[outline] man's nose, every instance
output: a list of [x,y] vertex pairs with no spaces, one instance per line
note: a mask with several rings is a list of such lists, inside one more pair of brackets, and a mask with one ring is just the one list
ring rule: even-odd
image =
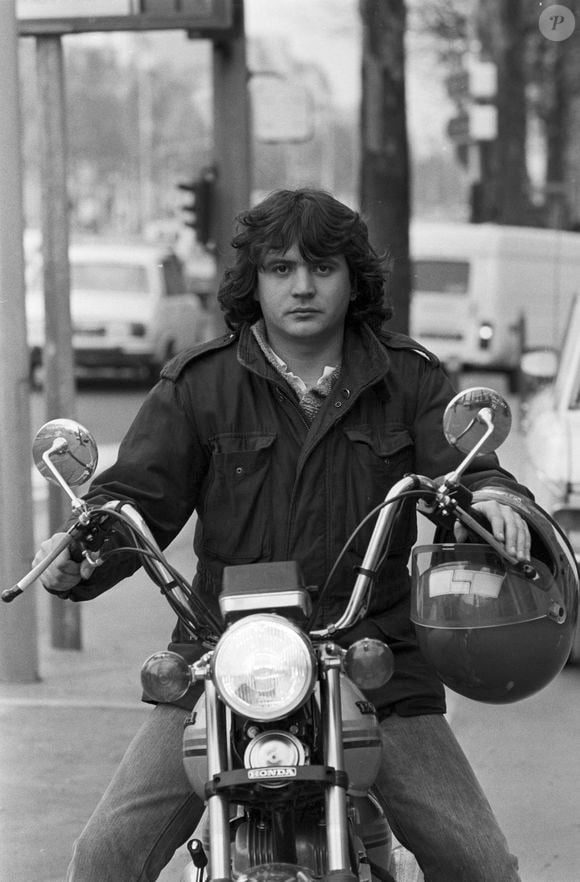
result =
[[309,296],[313,294],[315,290],[313,273],[309,267],[305,265],[300,265],[296,267],[294,277],[293,294],[296,296]]

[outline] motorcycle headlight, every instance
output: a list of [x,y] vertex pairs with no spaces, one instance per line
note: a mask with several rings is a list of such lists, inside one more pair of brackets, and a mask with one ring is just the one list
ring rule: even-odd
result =
[[269,721],[279,719],[291,713],[300,706],[312,692],[315,682],[315,661],[311,646],[307,638],[300,630],[283,618],[272,614],[260,614],[247,617],[232,625],[221,638],[212,657],[212,673],[215,686],[222,700],[235,712],[243,716],[260,721]]

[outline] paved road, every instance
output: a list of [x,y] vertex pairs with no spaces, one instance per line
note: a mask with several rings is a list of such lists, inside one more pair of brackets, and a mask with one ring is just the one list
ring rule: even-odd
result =
[[523,882],[576,882],[580,877],[580,773],[578,759],[580,740],[580,669],[566,668],[549,686],[536,696],[510,706],[483,705],[455,696],[450,701],[452,725],[470,760],[494,808],[514,853],[518,855]]

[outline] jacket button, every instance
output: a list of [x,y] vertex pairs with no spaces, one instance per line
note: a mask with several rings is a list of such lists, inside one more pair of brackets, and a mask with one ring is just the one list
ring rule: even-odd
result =
[[334,403],[335,408],[341,408],[342,406],[342,402],[338,400]]
[[240,475],[244,474],[244,468],[240,466],[239,466],[235,468],[235,473],[236,475]]
[[342,390],[342,394],[344,398],[345,399],[349,399],[351,395],[351,391],[347,388],[346,388]]

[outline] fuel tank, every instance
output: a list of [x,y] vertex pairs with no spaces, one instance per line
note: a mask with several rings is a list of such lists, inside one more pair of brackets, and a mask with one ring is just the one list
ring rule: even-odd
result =
[[348,793],[352,796],[364,796],[372,785],[380,768],[382,745],[379,725],[374,706],[365,697],[362,691],[345,675],[341,673],[341,695],[343,743],[345,766],[349,781]]

